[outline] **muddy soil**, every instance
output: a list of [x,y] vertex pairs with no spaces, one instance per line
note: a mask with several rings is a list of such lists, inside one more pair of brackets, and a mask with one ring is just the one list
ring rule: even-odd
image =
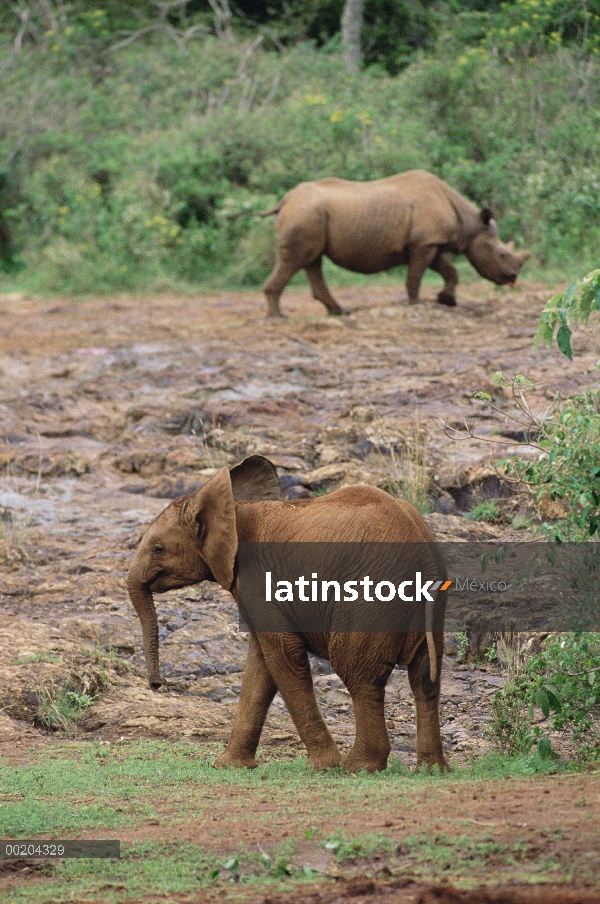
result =
[[[499,482],[489,463],[519,447],[519,427],[505,417],[514,412],[513,400],[490,383],[493,372],[524,373],[536,384],[531,407],[542,411],[557,391],[566,396],[597,382],[597,346],[590,332],[577,332],[572,364],[555,350],[532,352],[532,338],[550,289],[540,284],[522,284],[520,291],[498,290],[483,282],[462,288],[456,310],[436,305],[430,288],[418,306],[407,307],[399,286],[337,290],[340,302],[352,311],[347,318],[329,318],[304,290],[285,292],[286,320],[265,321],[263,298],[255,293],[87,299],[0,297],[0,752],[11,758],[62,736],[40,726],[40,700],[63,682],[96,698],[77,723],[77,738],[113,740],[148,736],[223,741],[229,733],[241,684],[247,638],[239,631],[235,606],[227,593],[209,583],[158,597],[162,671],[169,684],[154,694],[146,686],[139,624],[125,593],[125,574],[144,527],[175,497],[196,488],[220,468],[257,452],[276,463],[286,495],[295,499],[362,481],[388,489],[417,483],[427,465],[433,511],[426,519],[439,539],[525,538],[515,521],[531,509],[526,495],[512,495]],[[448,636],[442,688],[443,737],[450,760],[457,764],[489,747],[485,731],[493,695],[506,679],[501,663],[461,664],[456,639]],[[388,687],[387,712],[393,755],[414,764],[414,712],[405,671],[395,671]],[[327,722],[342,748],[352,743],[350,696],[326,663],[314,661],[316,692]],[[293,754],[302,748],[279,695],[270,711],[263,744]],[[492,526],[463,518],[464,511],[491,494],[498,498],[504,522]],[[462,427],[466,421],[490,442],[453,439],[439,424]],[[492,393],[501,415],[472,396],[477,389]],[[326,896],[297,900],[334,901]]]
[[[189,736],[214,740],[226,738],[239,692],[246,647],[230,595],[208,583],[158,598],[162,668],[169,686],[153,694],[144,683],[139,624],[125,594],[125,573],[142,531],[172,498],[197,487],[219,468],[253,453],[265,454],[277,465],[286,494],[299,497],[362,481],[387,488],[414,477],[415,457],[428,465],[436,511],[427,519],[438,538],[455,539],[519,536],[509,524],[496,526],[465,520],[460,512],[488,494],[499,495],[508,523],[528,506],[524,496],[507,497],[488,463],[516,446],[449,439],[438,423],[474,425],[479,435],[515,442],[514,425],[471,396],[476,389],[490,391],[493,372],[524,373],[537,384],[532,406],[542,410],[556,391],[566,396],[595,381],[597,350],[590,333],[577,333],[573,364],[555,350],[532,353],[531,341],[549,289],[536,284],[516,292],[497,290],[482,282],[462,289],[460,305],[452,311],[434,303],[431,289],[420,305],[407,308],[397,287],[338,290],[342,303],[353,311],[347,318],[328,318],[304,290],[286,293],[287,320],[265,321],[260,294],[232,293],[207,296],[37,300],[16,296],[0,302],[0,609],[0,716],[4,741],[47,739],[32,726],[43,690],[73,677],[97,700],[79,724],[81,735],[96,738]],[[456,663],[456,644],[450,637],[443,687],[444,735],[449,753],[460,758],[486,748],[484,732],[491,697],[505,679],[497,665],[467,667]],[[389,686],[389,720],[394,752],[410,763],[415,759],[413,710],[405,672],[396,671]],[[349,696],[325,663],[314,663],[320,703],[341,745],[349,744],[352,728]],[[277,698],[268,723],[265,742],[296,745],[296,733]],[[512,400],[493,387],[494,400],[507,415],[513,410]]]

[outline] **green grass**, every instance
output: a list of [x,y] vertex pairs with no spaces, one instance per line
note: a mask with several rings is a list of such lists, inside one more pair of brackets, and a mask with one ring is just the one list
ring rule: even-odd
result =
[[[56,904],[85,895],[108,902],[121,901],[147,894],[154,896],[182,894],[213,887],[223,893],[228,887],[233,891],[238,886],[262,886],[280,891],[293,888],[296,883],[325,878],[309,865],[293,864],[294,845],[288,842],[274,847],[268,853],[240,849],[235,855],[223,856],[191,844],[145,842],[132,844],[122,851],[120,860],[103,860],[75,859],[58,862],[52,866],[52,878],[37,886],[17,887],[12,890],[11,901],[27,904]],[[365,835],[336,839],[323,845],[327,850],[338,843],[336,859],[339,863],[359,867],[361,860],[385,860],[386,866],[393,870],[406,865],[407,856],[411,858],[413,876],[428,879],[438,876],[462,876],[462,885],[481,879],[489,861],[516,869],[527,854],[527,845],[522,842],[503,844],[490,840],[478,840],[467,835],[449,839],[444,834],[432,835],[409,835],[399,846],[383,836]],[[560,864],[547,857],[543,864],[545,874],[556,870]]]
[[501,516],[501,511],[498,502],[494,499],[487,499],[476,504],[464,517],[470,520],[474,520],[489,523],[495,523]]
[[[53,839],[86,837],[119,839],[120,832],[133,827],[143,834],[150,826],[176,827],[191,820],[217,827],[224,821],[237,820],[231,806],[265,836],[259,845],[247,847],[226,831],[216,850],[166,839],[159,842],[144,840],[122,843],[120,860],[73,859],[53,863],[36,879],[14,888],[10,900],[22,904],[44,904],[88,897],[109,903],[143,895],[178,894],[214,886],[223,889],[255,884],[287,889],[299,882],[325,878],[305,861],[324,848],[343,868],[373,869],[372,863],[403,869],[409,864],[412,874],[429,878],[434,874],[481,879],[489,861],[512,868],[526,855],[520,840],[503,845],[489,836],[468,835],[468,826],[458,838],[415,831],[403,836],[401,844],[387,833],[350,834],[343,827],[349,812],[363,811],[366,802],[385,813],[392,798],[394,813],[413,811],[424,796],[455,793],[459,785],[499,779],[520,779],[541,773],[564,771],[568,767],[531,755],[511,759],[492,754],[447,774],[410,771],[400,760],[393,758],[386,773],[349,775],[340,769],[318,774],[309,769],[304,758],[282,759],[281,754],[265,753],[263,764],[254,770],[214,770],[211,765],[221,745],[198,745],[188,742],[137,741],[112,743],[65,742],[30,752],[30,761],[20,766],[0,762],[0,837],[18,839]],[[275,817],[290,817],[291,836],[283,841],[269,833]],[[331,831],[331,822],[340,824],[339,830]],[[233,797],[225,789],[238,789]],[[543,869],[556,868],[550,861]]]
[[27,665],[38,662],[52,663],[56,664],[61,662],[60,656],[56,653],[43,651],[37,653],[25,654],[10,662],[10,666],[16,666]]

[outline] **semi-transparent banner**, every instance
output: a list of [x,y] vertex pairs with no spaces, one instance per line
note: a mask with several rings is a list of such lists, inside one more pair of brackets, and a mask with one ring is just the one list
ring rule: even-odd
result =
[[240,625],[244,630],[309,632],[452,631],[600,631],[600,543],[524,543],[458,542],[454,543],[240,543],[239,552]]

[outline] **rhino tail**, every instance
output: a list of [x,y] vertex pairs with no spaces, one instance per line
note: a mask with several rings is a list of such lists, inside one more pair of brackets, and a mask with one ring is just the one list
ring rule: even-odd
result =
[[282,200],[278,204],[266,211],[241,210],[224,214],[224,218],[228,220],[235,220],[243,216],[253,216],[266,217],[278,213],[282,205]]
[[274,206],[266,211],[256,212],[255,213],[256,216],[265,217],[270,216],[276,214],[280,211],[282,204],[282,200]]

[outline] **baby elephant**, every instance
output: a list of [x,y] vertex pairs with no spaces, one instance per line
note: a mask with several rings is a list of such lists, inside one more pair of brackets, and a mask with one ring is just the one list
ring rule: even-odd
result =
[[[390,746],[384,715],[385,685],[395,665],[406,666],[416,704],[418,765],[446,767],[440,734],[439,701],[443,636],[439,619],[444,613],[446,592],[445,567],[430,531],[417,511],[407,502],[393,498],[377,488],[361,485],[344,488],[325,496],[297,501],[283,500],[275,467],[265,458],[253,455],[231,470],[223,468],[198,491],[173,501],[147,529],[128,574],[128,593],[141,621],[150,686],[155,690],[163,683],[159,675],[158,630],[153,595],[208,580],[217,582],[240,603],[239,544],[407,543],[408,548],[432,550],[438,577],[423,625],[401,631],[260,631],[250,634],[248,656],[237,714],[226,750],[218,758],[214,766],[256,767],[255,755],[269,707],[279,689],[308,753],[308,761],[316,770],[342,765],[350,771],[386,769]],[[351,694],[356,722],[354,745],[343,759],[319,711],[313,689],[308,652],[329,661]],[[435,608],[436,632],[432,629]]]

